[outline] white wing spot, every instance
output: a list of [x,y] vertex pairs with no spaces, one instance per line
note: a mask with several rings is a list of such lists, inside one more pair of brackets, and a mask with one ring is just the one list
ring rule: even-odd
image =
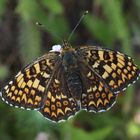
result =
[[8,101],[5,101],[6,104],[8,104]]
[[21,74],[21,70],[20,73],[19,71],[15,77],[17,77]]
[[137,82],[135,81],[133,81],[133,84]]
[[33,110],[37,111],[41,109],[40,108],[36,108]]
[[14,105],[10,104],[8,105],[12,106]]
[[5,91],[8,87],[8,85],[4,87]]
[[10,81],[9,84],[13,84],[13,81]]
[[89,110],[89,112],[97,113],[96,112],[95,110]]
[[103,109],[98,111],[99,113],[107,111]]
[[24,107],[20,107],[22,109],[26,109]]
[[127,90],[125,89],[127,88],[123,88],[123,91]]
[[132,84],[128,84],[128,88],[130,85]]
[[3,101],[6,101],[4,100],[6,99],[2,98]]
[[117,91],[113,93],[117,93],[116,94],[120,92],[121,91]]

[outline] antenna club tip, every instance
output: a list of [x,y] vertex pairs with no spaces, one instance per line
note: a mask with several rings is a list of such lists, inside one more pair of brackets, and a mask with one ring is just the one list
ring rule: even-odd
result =
[[40,22],[35,22],[36,25],[40,24],[38,23]]
[[34,23],[39,26],[42,26],[42,24],[38,22]]
[[87,9],[84,13],[84,15],[87,15],[89,12]]

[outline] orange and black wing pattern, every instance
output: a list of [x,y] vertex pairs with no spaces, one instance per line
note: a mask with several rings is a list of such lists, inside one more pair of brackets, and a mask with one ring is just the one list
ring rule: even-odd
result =
[[84,46],[76,49],[76,53],[81,60],[85,60],[82,62],[93,71],[94,71],[94,74],[98,75],[98,76],[103,83],[110,91],[114,93],[118,93],[125,90],[125,89],[137,80],[140,74],[140,71],[134,63],[131,57],[121,53],[107,49],[103,49],[98,47],[90,46]]
[[[2,90],[2,99],[8,104],[12,106],[18,107],[26,109],[38,110],[44,117],[54,122],[58,122],[66,120],[77,113],[81,109],[93,112],[102,112],[107,110],[111,108],[114,104],[116,100],[118,93],[125,90],[126,88],[137,80],[140,74],[140,71],[129,56],[107,49],[102,49],[97,47],[89,46],[84,46],[76,49],[72,55],[72,53],[66,57],[62,58],[61,52],[52,51],[38,59],[24,68],[16,75],[14,79],[9,82]],[[73,95],[73,86],[78,89],[77,85],[80,85],[81,92],[77,90]],[[73,74],[73,73],[78,74],[77,78],[70,78],[69,76]],[[67,61],[70,66],[64,65],[63,61]],[[76,99],[75,93],[79,94]],[[68,70],[65,68],[69,68]]]
[[60,122],[68,119],[76,114],[80,109],[80,107],[77,102],[71,95],[68,88],[66,83],[65,74],[62,66],[57,72],[54,77],[52,82],[50,84],[47,90],[47,93],[45,97],[44,98],[43,103],[43,107],[39,110],[40,112],[45,118],[50,120],[54,122]]
[[34,110],[38,110],[41,106],[43,98],[45,94],[46,88],[51,80],[53,76],[54,70],[57,67],[59,58],[58,60],[59,53],[57,52],[51,52],[39,58],[35,61],[24,68],[16,75],[14,79],[9,82],[2,90],[2,101],[3,99],[6,103],[11,105],[12,106],[18,107],[30,110],[30,109]]
[[81,66],[81,71],[83,75],[82,77],[83,79],[84,88],[84,92],[82,94],[81,104],[81,108],[90,112],[103,112],[110,109],[115,103],[116,101],[117,95],[116,95],[109,90],[107,86],[105,86],[103,82],[90,68]]

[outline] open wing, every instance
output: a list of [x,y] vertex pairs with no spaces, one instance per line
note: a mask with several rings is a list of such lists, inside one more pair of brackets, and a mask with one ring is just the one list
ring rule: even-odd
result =
[[49,53],[39,58],[35,61],[32,63],[28,65],[15,76],[2,90],[2,98],[6,103],[11,105],[12,106],[28,109],[36,109],[40,108],[41,104],[42,101],[45,94],[46,89],[53,76],[55,72],[58,68],[59,58],[59,53],[57,52],[49,52]]
[[86,66],[90,67],[95,74],[98,75],[103,82],[103,83],[107,85],[107,86],[112,92],[117,93],[118,93],[124,90],[131,84],[135,82],[138,78],[140,74],[140,71],[133,62],[132,58],[131,58],[128,56],[121,53],[106,49],[102,49],[97,47],[91,46],[84,46],[76,49],[76,53],[78,57],[82,60],[84,60],[84,63],[86,63]]

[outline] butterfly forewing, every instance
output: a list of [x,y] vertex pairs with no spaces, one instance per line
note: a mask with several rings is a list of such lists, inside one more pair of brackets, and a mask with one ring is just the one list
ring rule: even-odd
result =
[[85,60],[85,62],[90,69],[96,73],[100,78],[103,82],[112,92],[117,93],[121,91],[126,89],[126,87],[135,82],[140,74],[140,72],[136,66],[135,64],[134,66],[133,60],[128,56],[121,53],[106,49],[102,49],[97,47],[91,46],[85,46],[83,47],[79,47],[76,51],[76,52],[80,58]]
[[43,101],[44,106],[42,107],[40,111],[42,115],[48,119],[53,121],[55,122],[59,122],[65,120],[66,120],[70,117],[74,115],[80,109],[77,103],[71,95],[71,93],[70,93],[66,83],[65,74],[63,68],[64,67],[60,67],[60,68],[55,75],[52,82],[50,84],[49,88],[47,89],[47,93],[45,97],[44,98],[44,103]]
[[58,62],[58,57],[59,53],[56,53],[52,52],[41,57],[32,63],[27,66],[16,75],[14,79],[9,82],[2,90],[2,99],[7,103],[14,106],[23,108],[28,109],[37,109],[41,107],[41,103],[45,94],[46,87],[52,76],[54,68],[55,68]]

